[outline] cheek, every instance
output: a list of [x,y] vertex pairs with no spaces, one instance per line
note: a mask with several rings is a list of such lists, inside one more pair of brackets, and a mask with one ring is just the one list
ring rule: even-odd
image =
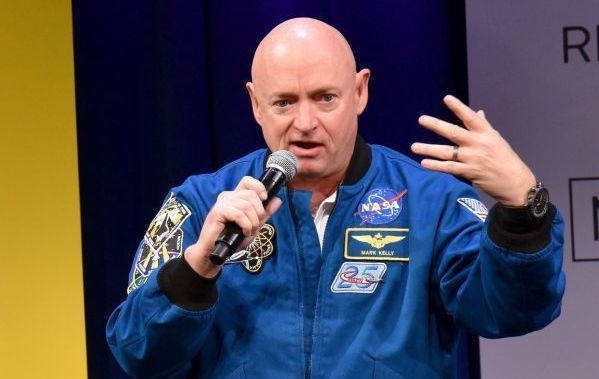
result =
[[339,111],[341,112],[330,113],[326,114],[321,120],[328,130],[329,134],[337,141],[344,140],[350,138],[352,134],[351,129],[355,127],[356,121],[356,115],[350,113],[346,111]]
[[286,123],[279,117],[265,116],[262,121],[261,127],[264,138],[269,148],[274,149],[278,149],[280,145],[282,140],[284,139],[287,128],[285,127]]

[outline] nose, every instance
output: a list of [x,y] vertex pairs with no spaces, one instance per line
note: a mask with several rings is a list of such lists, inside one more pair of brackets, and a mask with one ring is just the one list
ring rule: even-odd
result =
[[300,131],[305,133],[315,129],[318,124],[317,118],[313,108],[311,104],[307,102],[300,102],[298,107],[296,116],[294,122],[294,127]]

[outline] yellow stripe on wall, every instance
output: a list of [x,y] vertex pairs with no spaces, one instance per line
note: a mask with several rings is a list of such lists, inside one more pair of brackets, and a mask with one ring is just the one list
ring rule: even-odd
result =
[[0,258],[0,378],[86,378],[85,338],[76,140],[71,6],[70,1],[15,0],[2,2],[0,10]]

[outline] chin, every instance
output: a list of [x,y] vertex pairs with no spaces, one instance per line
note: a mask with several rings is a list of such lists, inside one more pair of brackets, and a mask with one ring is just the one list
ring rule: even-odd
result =
[[325,175],[324,174],[323,170],[319,170],[314,168],[307,168],[303,169],[305,168],[301,166],[300,170],[297,175],[297,178],[302,180],[311,181],[317,180],[323,177]]

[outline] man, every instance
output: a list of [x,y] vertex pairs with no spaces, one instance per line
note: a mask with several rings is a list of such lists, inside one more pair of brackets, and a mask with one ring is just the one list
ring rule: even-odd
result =
[[[357,119],[367,105],[369,70],[357,71],[352,51],[343,36],[332,27],[314,19],[301,18],[285,21],[270,32],[257,47],[252,66],[252,81],[247,87],[255,116],[270,151],[286,149],[299,159],[299,174],[264,208],[262,204],[266,197],[263,185],[255,178],[263,171],[267,150],[258,150],[212,174],[191,177],[181,186],[173,189],[140,246],[132,271],[128,297],[112,314],[107,327],[108,342],[119,363],[131,374],[140,377],[363,378],[455,378],[457,333],[461,327],[488,338],[514,336],[542,328],[559,315],[565,280],[561,269],[563,230],[561,219],[534,175],[483,116],[449,95],[443,101],[464,122],[465,129],[425,115],[419,119],[420,124],[451,140],[456,146],[413,144],[412,151],[435,158],[421,161],[424,168],[395,151],[379,146],[369,146],[357,136]],[[227,222],[239,224],[246,237],[244,257],[222,267],[213,265],[208,258]],[[488,216],[474,189],[451,177],[427,169],[463,176],[499,201]]]

